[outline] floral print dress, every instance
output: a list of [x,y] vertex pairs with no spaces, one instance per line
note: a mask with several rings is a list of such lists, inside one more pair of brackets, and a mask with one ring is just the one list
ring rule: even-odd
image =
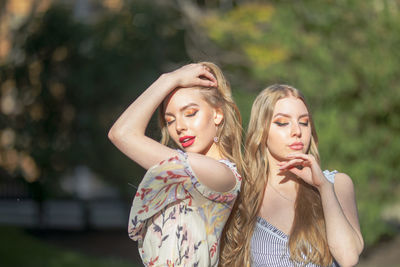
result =
[[134,198],[130,214],[128,230],[131,239],[139,241],[139,252],[145,266],[192,266],[205,267],[218,265],[219,247],[220,236],[240,188],[241,178],[234,164],[227,160],[219,160],[226,165],[233,171],[237,181],[235,187],[230,191],[222,193],[209,189],[198,180],[188,162],[186,153],[179,151],[178,155],[163,161],[149,169],[143,179]]

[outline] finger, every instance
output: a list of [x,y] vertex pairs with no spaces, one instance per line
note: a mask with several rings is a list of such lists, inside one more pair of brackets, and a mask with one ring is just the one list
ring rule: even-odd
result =
[[298,157],[302,156],[303,154],[303,156],[307,154],[301,153],[290,153],[285,156],[287,157],[292,157],[290,158]]
[[211,69],[206,66],[203,66],[201,74],[201,76],[203,76],[211,81],[213,81],[217,86],[217,81],[215,77],[211,72]]
[[[284,166],[284,168],[288,166],[290,166],[294,164],[295,164],[297,163],[282,162],[277,162],[276,164],[279,166]],[[303,161],[301,159],[298,160]],[[297,168],[297,165],[296,166]]]
[[302,159],[308,161],[310,161],[314,159],[315,158],[311,155],[309,154],[298,153],[294,154],[288,154],[286,157],[290,159],[294,159],[294,158],[298,159]]
[[205,87],[214,87],[217,85],[214,82],[209,80],[198,78],[196,84],[197,82],[197,85]]
[[291,154],[287,155],[287,158],[294,158],[301,159],[305,162],[302,163],[303,166],[312,167],[312,169],[317,170],[314,168],[320,168],[319,165],[315,159],[315,158],[313,155],[309,154]]
[[208,71],[211,72],[211,70],[208,66],[204,65],[202,65],[203,68]]
[[298,165],[302,165],[303,161],[302,159],[295,159],[293,160],[292,160],[283,165],[279,168],[281,170],[285,169],[292,168]]
[[303,159],[292,159],[287,162],[286,163],[287,165],[291,165],[300,163],[304,161]]
[[291,170],[292,169],[296,169],[301,170],[305,167],[310,167],[310,165],[308,161],[299,161],[301,162],[296,162],[287,167],[287,168]]
[[215,87],[219,84],[218,83],[215,77],[211,73],[206,71],[202,76],[211,81],[212,81]]

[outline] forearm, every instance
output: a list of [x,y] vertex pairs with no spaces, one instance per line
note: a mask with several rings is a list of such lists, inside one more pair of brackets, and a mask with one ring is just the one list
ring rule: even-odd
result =
[[124,111],[114,124],[108,133],[108,137],[118,149],[131,159],[146,169],[156,164],[165,158],[173,155],[174,153],[171,149],[144,135],[146,128],[154,112],[167,95],[175,88],[174,81],[165,74],[163,74]]
[[163,74],[132,103],[120,116],[114,124],[110,130],[110,133],[116,135],[123,135],[128,133],[133,134],[144,135],[147,126],[152,116],[157,108],[164,99],[174,88],[174,84],[173,80],[169,79],[167,75]]
[[[111,128],[108,135],[110,139],[123,153],[146,169],[158,163],[164,159],[176,155],[176,151],[155,141],[145,135],[146,128],[153,114],[157,108],[168,95],[176,88],[188,88],[200,86],[207,87],[213,87],[217,86],[217,81],[211,72],[204,66],[200,64],[189,64],[169,73],[162,75],[126,109]],[[182,112],[178,109],[177,113]]]
[[325,218],[327,238],[331,253],[341,266],[353,266],[357,264],[359,255],[363,248],[363,242],[358,231],[354,227],[346,216],[335,192],[333,185],[329,183],[322,188],[320,188],[321,199]]

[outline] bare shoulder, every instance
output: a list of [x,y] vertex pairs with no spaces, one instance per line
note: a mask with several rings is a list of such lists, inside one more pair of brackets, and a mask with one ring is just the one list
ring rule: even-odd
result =
[[233,173],[231,169],[225,164],[213,158],[203,155],[195,153],[188,153],[189,162],[192,168],[195,169],[200,169],[206,172],[215,173],[219,175],[228,176],[233,177]]
[[338,197],[342,196],[349,197],[354,197],[354,184],[351,178],[348,174],[344,173],[336,173],[335,178],[334,184],[335,192],[338,196]]
[[354,186],[353,183],[352,179],[348,174],[339,172],[335,174],[335,185],[343,186]]
[[213,189],[220,192],[224,192],[228,191],[234,187],[236,183],[236,179],[234,174],[230,168],[225,164],[215,159],[200,154],[192,153],[188,153],[189,163],[194,172],[201,182]]

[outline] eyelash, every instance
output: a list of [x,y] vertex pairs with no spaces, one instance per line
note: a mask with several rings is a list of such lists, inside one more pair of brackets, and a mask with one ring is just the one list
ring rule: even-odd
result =
[[274,122],[275,124],[281,127],[284,126],[288,125],[288,123]]
[[[283,123],[276,121],[277,122],[273,122],[280,127],[282,127],[287,125],[290,123]],[[306,122],[300,122],[300,124],[304,126],[308,126],[309,122],[308,121]]]
[[[192,117],[196,115],[198,111],[197,109],[196,111],[195,111],[192,113],[185,115],[187,117]],[[166,125],[168,126],[172,124],[175,120],[170,120],[172,121],[167,122],[169,121],[166,121]]]
[[198,111],[198,110],[194,111],[193,112],[186,115],[184,116],[191,117],[192,117],[196,115]]

